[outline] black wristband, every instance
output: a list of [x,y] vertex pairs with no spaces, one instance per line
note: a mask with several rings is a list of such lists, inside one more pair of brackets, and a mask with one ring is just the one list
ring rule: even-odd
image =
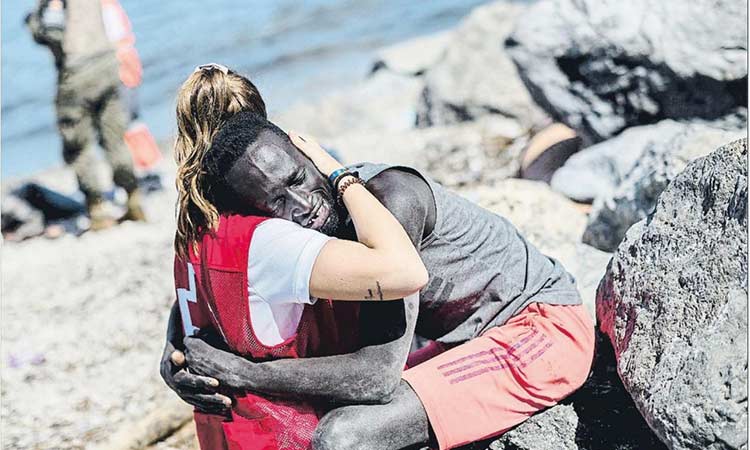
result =
[[348,169],[346,167],[342,167],[334,171],[328,176],[328,180],[331,185],[333,186],[336,178],[340,175],[346,172],[348,172]]

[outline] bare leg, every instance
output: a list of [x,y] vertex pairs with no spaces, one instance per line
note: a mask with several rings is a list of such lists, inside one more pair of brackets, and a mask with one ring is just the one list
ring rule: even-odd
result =
[[313,437],[313,450],[354,450],[358,449],[369,450],[395,450],[427,442],[430,435],[429,421],[421,402],[409,385],[402,380],[390,403],[381,405],[358,405],[341,407],[331,411],[321,419]]

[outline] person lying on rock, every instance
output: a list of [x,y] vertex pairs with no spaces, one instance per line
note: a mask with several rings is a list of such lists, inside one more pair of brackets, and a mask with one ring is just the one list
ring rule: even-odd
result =
[[[190,337],[184,339],[186,365],[178,366],[170,357],[179,339],[170,333],[162,361],[162,376],[179,395],[200,408],[204,400],[219,407],[222,387],[281,397],[319,399],[336,406],[321,419],[312,438],[314,449],[397,449],[424,442],[444,450],[500,434],[545,408],[552,406],[584,384],[593,359],[594,329],[571,277],[557,261],[541,254],[506,220],[450,192],[412,168],[361,163],[348,167],[399,221],[415,245],[429,273],[429,280],[415,300],[363,303],[360,310],[361,346],[350,354],[256,362],[214,346],[205,339]],[[258,115],[239,114],[222,126],[223,139],[214,140],[210,151],[222,152],[226,208],[290,220],[340,238],[353,239],[356,234],[349,213],[334,202],[335,190],[310,160],[302,156],[286,134],[268,121],[258,124]],[[435,342],[410,357],[407,371],[402,371],[414,327],[418,334]],[[229,75],[217,70],[215,95],[235,95],[231,83],[220,83]],[[173,314],[169,330],[179,328],[179,317]],[[218,380],[219,389],[205,380]]]

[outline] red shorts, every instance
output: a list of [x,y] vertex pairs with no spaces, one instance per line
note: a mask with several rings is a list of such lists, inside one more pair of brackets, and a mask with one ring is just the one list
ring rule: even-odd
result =
[[441,450],[453,448],[503,433],[542,409],[552,406],[579,388],[587,378],[592,364],[594,348],[594,325],[583,305],[569,306],[532,303],[504,325],[492,328],[479,337],[444,352],[404,372],[403,376],[422,401]]

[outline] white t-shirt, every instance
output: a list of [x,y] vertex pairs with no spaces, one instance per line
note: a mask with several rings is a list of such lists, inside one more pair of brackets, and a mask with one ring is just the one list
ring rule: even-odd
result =
[[269,219],[259,224],[255,231],[249,248],[248,271],[248,285],[249,307],[252,326],[256,336],[266,346],[277,345],[295,334],[306,303],[313,305],[316,299],[310,297],[309,282],[313,266],[318,255],[326,242],[332,238],[314,230],[304,228],[293,222],[281,219]]

